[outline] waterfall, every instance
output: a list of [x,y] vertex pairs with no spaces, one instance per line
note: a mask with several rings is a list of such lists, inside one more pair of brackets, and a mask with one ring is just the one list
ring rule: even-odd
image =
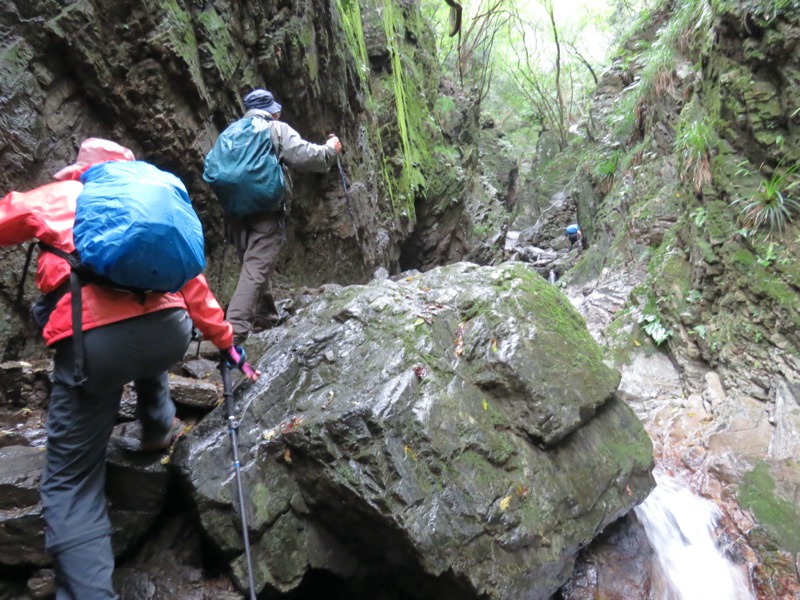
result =
[[553,268],[549,270],[548,281],[552,284],[556,283],[557,276],[556,272]]
[[668,589],[657,600],[755,600],[749,589],[742,570],[722,555],[716,543],[714,528],[721,515],[720,509],[713,503],[694,494],[685,485],[662,473],[654,472],[657,485],[643,503],[635,509],[637,516],[644,527],[648,538],[667,580],[665,584]]

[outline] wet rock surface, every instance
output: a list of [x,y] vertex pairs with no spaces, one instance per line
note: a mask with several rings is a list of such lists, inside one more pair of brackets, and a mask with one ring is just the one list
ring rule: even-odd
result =
[[[650,445],[632,414],[616,397],[617,374],[604,365],[590,336],[563,296],[526,264],[511,263],[494,268],[460,264],[401,279],[373,281],[368,287],[328,288],[282,328],[263,337],[267,347],[258,364],[265,375],[241,399],[242,472],[258,589],[285,592],[297,589],[311,568],[358,580],[354,567],[406,572],[431,588],[408,593],[410,598],[548,598],[569,575],[575,554],[602,529],[642,499],[649,489]],[[199,424],[173,456],[191,490],[205,532],[231,560],[238,581],[244,580],[234,483],[219,409]]]
[[[203,552],[204,547],[199,529],[190,530],[185,515],[178,525],[172,525],[169,516],[181,500],[173,470],[169,465],[169,454],[131,452],[141,434],[138,423],[132,420],[136,397],[131,389],[126,389],[120,409],[119,421],[108,447],[106,490],[112,527],[112,543],[117,556],[132,557],[133,564],[116,575],[122,598],[209,598],[242,597],[225,576],[208,577]],[[0,598],[13,600],[54,598],[55,591],[54,574],[48,567],[52,562],[44,549],[44,528],[38,490],[45,457],[45,439],[46,401],[41,390],[50,389],[47,381],[49,363],[10,362],[0,365],[0,376],[4,381],[6,402],[0,405],[0,571]],[[189,428],[220,401],[219,374],[210,373],[207,366],[216,364],[206,359],[190,356],[182,367],[184,372],[197,374],[197,379],[175,376],[171,378],[171,393],[180,398],[179,411]],[[157,546],[157,556],[140,549],[144,543],[145,549]]]
[[[567,284],[565,290],[572,303],[585,317],[593,337],[607,349],[611,356],[625,356],[620,362],[621,380],[617,395],[635,410],[653,441],[655,461],[660,468],[685,482],[698,494],[713,501],[723,513],[718,527],[719,543],[728,558],[749,572],[751,586],[758,599],[800,597],[800,573],[794,565],[796,554],[775,548],[747,508],[740,504],[739,482],[751,472],[762,472],[766,481],[774,482],[772,492],[788,502],[787,506],[799,506],[795,459],[766,460],[771,449],[780,447],[776,439],[792,428],[769,419],[765,403],[754,399],[729,396],[718,373],[699,363],[677,365],[671,356],[652,347],[637,345],[634,326],[627,327],[622,336],[611,327],[620,312],[629,307],[627,299],[632,289],[647,277],[643,271],[619,269],[605,271],[598,280],[576,286]],[[582,555],[572,579],[560,593],[569,600],[584,600],[608,593],[609,597],[653,598],[669,591],[664,574],[656,562],[642,561],[643,572],[638,584],[641,595],[630,595],[627,562],[616,560],[629,544],[626,538],[635,527],[644,535],[634,516],[628,515],[625,525],[617,523]],[[759,499],[774,507],[783,506],[763,496]],[[792,538],[772,533],[791,547]],[[646,540],[641,555],[653,555]],[[629,348],[624,354],[617,354],[622,346]],[[597,569],[598,561],[604,564],[604,570]]]
[[[286,307],[283,323],[247,341],[263,377],[241,391],[239,436],[247,515],[258,590],[277,596],[317,597],[325,589],[334,597],[373,599],[396,589],[408,600],[527,597],[548,599],[568,577],[579,550],[644,497],[652,485],[650,443],[634,414],[616,397],[619,373],[603,364],[602,355],[566,298],[526,263],[484,267],[465,263],[420,274],[377,279],[367,286],[329,286],[299,296],[296,305]],[[129,390],[109,447],[107,489],[115,550],[120,556],[116,579],[122,598],[240,598],[246,575],[230,448],[211,350],[190,348],[186,362],[170,380],[187,428],[172,454],[143,455],[130,452],[125,441],[138,439]],[[7,586],[23,586],[28,597],[48,597],[54,583],[42,545],[42,525],[37,489],[44,454],[36,429],[19,428],[28,445],[6,446],[0,483],[7,492],[0,532],[12,554],[0,557],[4,567],[19,566],[25,579]],[[44,420],[44,407],[36,404],[25,419]]]
[[[267,86],[283,106],[281,118],[305,139],[319,144],[335,131],[347,152],[340,157],[341,165],[323,174],[292,172],[293,191],[286,231],[286,250],[280,255],[276,293],[288,296],[300,285],[365,282],[378,267],[398,272],[461,260],[494,261],[502,256],[503,239],[515,201],[518,165],[498,131],[481,122],[473,94],[456,94],[456,85],[442,80],[433,34],[418,5],[404,1],[348,3],[331,0],[265,1],[253,4],[214,0],[200,4],[183,0],[162,4],[114,0],[102,5],[92,1],[65,4],[6,0],[0,3],[0,104],[6,117],[0,121],[0,191],[24,191],[51,181],[52,174],[73,161],[80,140],[92,136],[110,138],[132,149],[138,158],[174,173],[184,182],[204,227],[209,281],[223,304],[231,297],[237,278],[235,252],[225,246],[222,215],[216,198],[202,179],[204,158],[221,131],[242,114],[241,96],[254,88]],[[0,274],[0,311],[9,319],[0,321],[0,351],[7,358],[43,356],[25,306],[17,306],[14,300],[27,250],[22,245],[0,249],[0,259],[10,267]],[[24,284],[26,306],[37,297],[32,276]],[[454,99],[452,109],[440,109],[438,100],[445,96]],[[460,148],[485,147],[485,153],[464,151]],[[394,55],[404,68],[391,67]]]
[[46,565],[50,562],[44,551],[44,540],[38,491],[38,483],[44,463],[44,448],[25,446],[7,446],[0,449],[0,565]]

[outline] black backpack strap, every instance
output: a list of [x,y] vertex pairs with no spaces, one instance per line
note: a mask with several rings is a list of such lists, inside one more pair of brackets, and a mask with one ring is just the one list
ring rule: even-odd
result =
[[84,371],[84,355],[82,321],[82,293],[81,291],[83,283],[80,276],[77,271],[72,270],[70,274],[70,283],[72,318],[73,342],[74,366],[74,376],[75,382],[73,387],[80,388],[85,383],[86,379]]
[[33,251],[39,244],[38,242],[32,242],[27,249],[26,257],[20,281],[18,285],[16,300],[16,304],[18,308],[24,308],[22,302],[25,289],[25,284],[30,265],[32,259]]
[[[46,325],[53,310],[58,302],[69,290],[69,280],[67,279],[56,288],[40,296],[29,308],[30,317],[40,334]],[[38,247],[43,250],[51,251],[60,255],[67,255],[63,251],[56,249],[45,243],[37,241],[31,243],[28,248],[21,278],[18,286],[15,304],[20,311],[28,309],[23,303],[26,281],[33,255],[34,249]]]
[[80,266],[80,262],[77,252],[70,253],[40,241],[39,246],[44,250],[53,254],[67,261],[71,268],[69,280],[69,290],[71,294],[71,304],[73,339],[74,369],[74,388],[80,388],[86,381],[84,370],[84,353],[82,323],[82,287],[85,282]]
[[74,268],[79,264],[79,260],[77,251],[70,253],[49,244],[40,241],[38,244],[41,249],[51,253],[67,261],[70,266]]

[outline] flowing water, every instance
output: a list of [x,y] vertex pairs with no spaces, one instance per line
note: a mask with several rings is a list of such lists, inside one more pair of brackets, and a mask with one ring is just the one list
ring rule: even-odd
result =
[[714,530],[721,513],[715,504],[694,494],[690,489],[678,481],[662,473],[654,472],[657,484],[655,488],[643,503],[635,509],[637,516],[644,527],[650,543],[654,550],[665,578],[664,589],[655,600],[753,600],[754,596],[749,590],[744,573],[740,568],[723,556],[717,544]]
[[[667,466],[684,452],[684,440],[692,440],[689,446],[694,446],[701,437],[702,416],[706,414],[701,395],[684,397],[681,376],[669,358],[663,354],[635,353],[629,364],[622,367],[620,391],[635,411],[653,440],[657,467],[654,473],[657,485],[645,501],[635,509],[638,519],[645,529],[649,543],[654,552],[652,575],[647,600],[755,600],[749,585],[748,567],[735,564],[725,557],[719,546],[715,532],[722,515],[717,504],[695,494],[687,484],[666,474]],[[628,281],[622,273],[611,274],[618,279],[605,280],[587,295],[583,289],[572,291],[571,302],[585,316],[590,332],[601,345],[608,340],[605,333],[617,311],[623,308],[635,280]]]

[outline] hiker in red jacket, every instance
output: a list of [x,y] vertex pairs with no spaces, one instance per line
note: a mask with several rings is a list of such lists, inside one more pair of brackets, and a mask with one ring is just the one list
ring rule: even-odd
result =
[[[202,274],[189,281],[178,292],[138,294],[87,283],[82,289],[82,324],[86,380],[82,385],[75,380],[72,335],[71,297],[68,286],[70,265],[52,252],[40,251],[35,281],[44,298],[37,303],[39,321],[46,344],[55,350],[52,392],[49,401],[46,462],[40,489],[45,523],[45,545],[53,557],[58,589],[57,600],[116,600],[111,578],[114,564],[104,490],[106,448],[116,419],[124,384],[133,381],[137,396],[136,414],[142,425],[141,450],[154,451],[165,450],[172,444],[180,428],[168,390],[168,369],[184,358],[194,325],[252,379],[259,377],[233,347],[233,330]],[[25,193],[11,192],[0,201],[0,245],[14,245],[35,239],[68,253],[74,250],[72,231],[76,212],[76,200],[83,187],[78,179],[90,166],[107,161],[130,161],[135,159],[130,150],[110,141],[90,137],[81,144],[76,163],[54,174],[57,181]]]

